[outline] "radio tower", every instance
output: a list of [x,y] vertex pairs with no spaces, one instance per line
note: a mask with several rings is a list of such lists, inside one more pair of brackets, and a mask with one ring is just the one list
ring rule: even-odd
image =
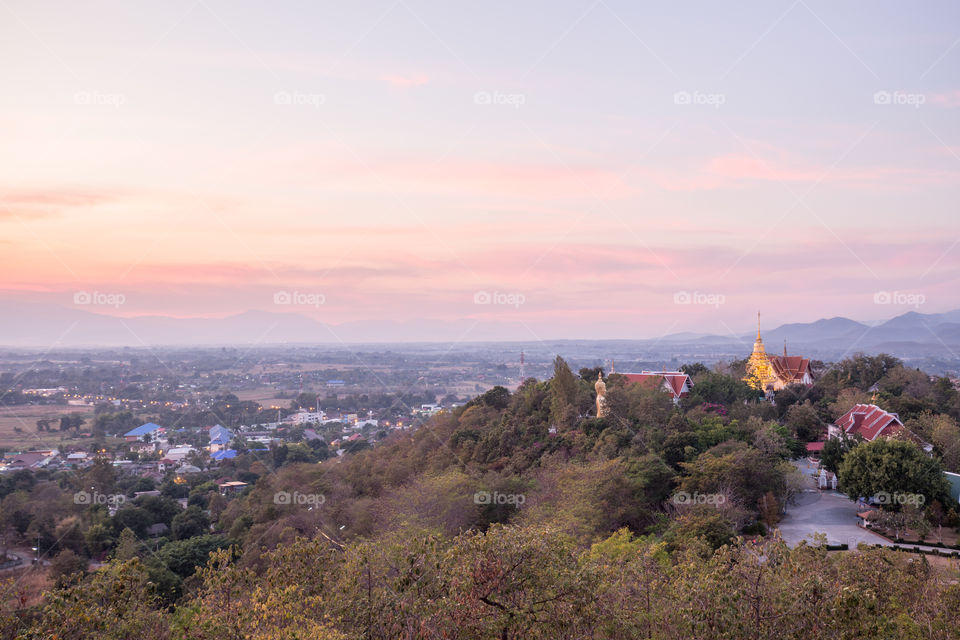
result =
[[526,376],[525,375],[525,358],[524,353],[525,352],[521,351],[520,360],[519,374],[521,384],[525,380]]

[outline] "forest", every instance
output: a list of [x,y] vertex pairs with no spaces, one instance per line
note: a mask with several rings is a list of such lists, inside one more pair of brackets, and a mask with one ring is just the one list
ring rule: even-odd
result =
[[[850,442],[828,455],[844,490],[871,491],[888,480],[859,472],[858,458],[900,464],[896,488],[925,496],[922,517],[952,529],[959,525],[942,473],[960,466],[960,398],[950,382],[907,367],[893,357],[857,355],[829,367],[817,362],[815,385],[782,389],[772,404],[742,381],[744,363],[684,366],[695,385],[677,405],[669,393],[596,369],[573,370],[558,356],[551,380],[526,379],[514,392],[497,386],[453,411],[442,412],[416,431],[397,431],[374,447],[316,463],[295,455],[249,452],[203,474],[153,483],[119,476],[105,460],[79,472],[22,472],[0,478],[0,525],[5,545],[34,540],[52,556],[49,580],[38,595],[26,581],[11,576],[4,585],[0,631],[2,638],[716,638],[954,638],[960,636],[960,588],[957,567],[931,563],[923,556],[869,547],[836,552],[821,540],[789,548],[775,528],[805,484],[794,461],[805,456],[806,443],[822,438],[827,425],[860,401],[897,412],[910,432],[933,447],[928,456],[913,441]],[[105,504],[76,504],[77,491],[125,498],[116,510]],[[596,418],[594,384],[601,375],[606,382],[608,415]],[[225,477],[250,483],[237,495],[221,495],[216,484]]]

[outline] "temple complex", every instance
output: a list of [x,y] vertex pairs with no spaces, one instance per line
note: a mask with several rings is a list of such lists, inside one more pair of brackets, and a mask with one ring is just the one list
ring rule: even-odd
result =
[[798,356],[788,356],[785,343],[782,357],[766,353],[760,331],[760,315],[758,311],[758,330],[753,349],[746,366],[746,375],[744,379],[751,387],[766,392],[777,391],[791,384],[802,384],[808,386],[813,384],[809,359]]

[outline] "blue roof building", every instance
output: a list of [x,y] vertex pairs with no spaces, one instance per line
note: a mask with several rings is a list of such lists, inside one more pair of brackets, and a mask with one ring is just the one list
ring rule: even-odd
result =
[[210,428],[209,432],[210,444],[213,445],[227,445],[233,439],[234,435],[230,430],[218,424]]
[[129,431],[123,435],[126,438],[138,438],[151,433],[159,429],[164,429],[161,426],[151,422],[152,423],[146,423]]
[[221,461],[227,459],[234,459],[237,455],[237,451],[232,449],[226,450],[221,450],[211,454],[211,459],[215,461]]

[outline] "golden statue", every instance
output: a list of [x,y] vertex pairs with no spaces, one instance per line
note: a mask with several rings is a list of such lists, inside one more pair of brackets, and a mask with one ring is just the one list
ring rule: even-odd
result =
[[598,379],[595,384],[595,388],[597,395],[596,401],[597,415],[598,418],[604,418],[608,414],[608,410],[605,397],[606,393],[606,385],[602,378],[602,375],[598,375]]

